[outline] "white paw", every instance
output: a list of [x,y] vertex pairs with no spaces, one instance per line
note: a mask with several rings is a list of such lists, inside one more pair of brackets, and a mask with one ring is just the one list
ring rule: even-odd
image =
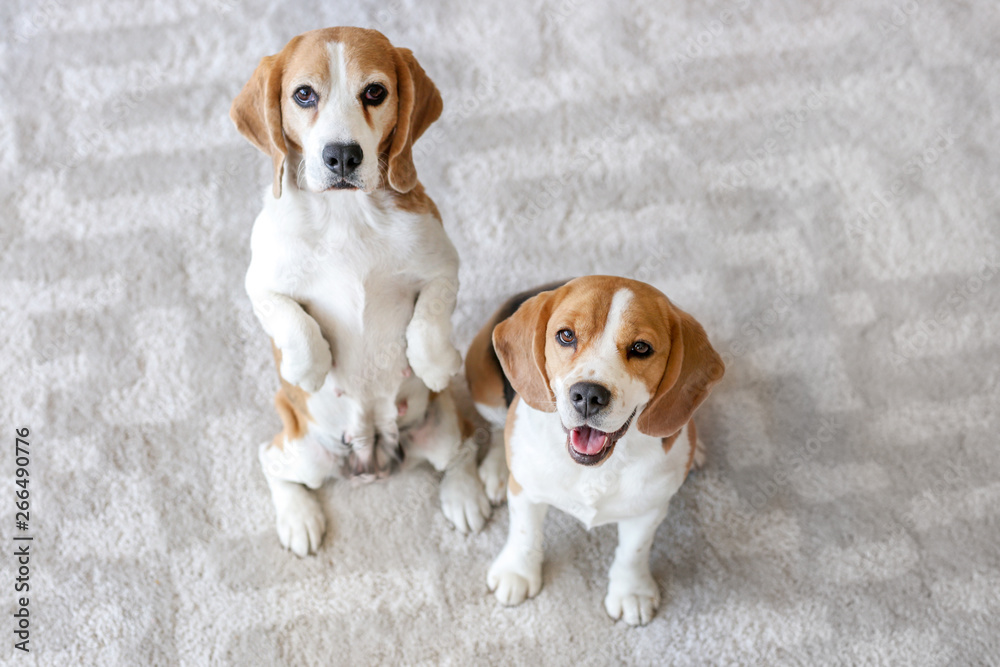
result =
[[332,366],[332,355],[328,345],[325,340],[321,339],[306,351],[299,351],[294,348],[282,351],[280,374],[289,383],[300,387],[307,392],[315,393],[322,387]]
[[626,585],[620,585],[612,580],[604,601],[605,608],[609,616],[616,620],[620,619],[633,626],[648,624],[653,618],[660,602],[659,590],[652,578],[648,577],[648,581],[635,580]]
[[441,391],[447,387],[451,377],[457,373],[461,365],[461,356],[451,343],[448,332],[432,326],[425,321],[414,319],[407,328],[407,358],[415,374],[433,391]]
[[325,517],[318,501],[313,494],[297,484],[298,488],[290,488],[283,494],[281,500],[275,499],[278,537],[282,545],[297,555],[303,557],[318,550],[325,531]]
[[529,559],[506,555],[502,552],[491,566],[488,572],[487,579],[488,588],[493,591],[497,600],[505,606],[513,606],[521,604],[525,599],[536,596],[541,587],[542,581],[540,563],[533,563]]
[[451,470],[446,473],[441,482],[440,495],[442,511],[446,518],[461,533],[478,532],[482,529],[490,515],[492,510],[489,500],[486,496],[478,479],[469,472],[461,470]]
[[507,482],[509,474],[502,451],[500,456],[495,456],[491,453],[487,455],[478,468],[478,475],[483,484],[486,495],[493,505],[500,505],[506,500],[507,488]]

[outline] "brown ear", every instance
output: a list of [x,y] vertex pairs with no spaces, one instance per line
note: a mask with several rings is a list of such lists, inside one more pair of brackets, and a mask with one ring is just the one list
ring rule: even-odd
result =
[[401,193],[410,192],[418,182],[412,155],[412,146],[423,133],[441,114],[443,103],[437,88],[421,67],[409,49],[395,48],[398,102],[397,122],[388,155],[388,180],[392,188]]
[[251,78],[234,100],[230,110],[230,116],[237,128],[253,145],[272,158],[274,174],[273,191],[275,198],[280,198],[282,189],[282,179],[287,151],[282,125],[281,106],[281,89],[284,66],[283,52],[277,55],[264,57],[261,61]]
[[667,364],[664,373],[656,391],[637,421],[637,427],[645,434],[661,438],[675,434],[688,422],[696,409],[708,396],[712,387],[722,378],[725,368],[724,363],[711,345],[703,328],[690,315],[671,306],[669,320],[672,342]]
[[555,302],[555,291],[541,293],[524,302],[513,315],[496,325],[493,332],[493,345],[506,377],[517,394],[532,408],[546,412],[555,412],[556,406],[545,369],[546,328]]

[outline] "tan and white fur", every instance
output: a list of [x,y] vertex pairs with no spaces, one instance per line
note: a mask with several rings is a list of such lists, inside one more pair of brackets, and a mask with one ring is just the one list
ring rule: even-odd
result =
[[549,505],[571,514],[588,527],[617,522],[619,542],[609,573],[609,583],[604,603],[607,614],[635,626],[651,621],[661,597],[648,565],[655,531],[666,516],[669,502],[702,454],[691,416],[724,374],[724,365],[699,324],[654,288],[638,281],[606,276],[588,276],[530,296],[525,293],[500,310],[482,330],[465,361],[471,393],[485,417],[494,419],[504,400],[504,377],[509,383],[508,398],[514,396],[505,417],[504,438],[509,472],[507,491],[510,520],[508,542],[488,570],[487,584],[502,604],[516,605],[538,593],[542,584],[543,522]]
[[435,86],[408,49],[395,48],[380,32],[355,28],[329,28],[296,36],[276,55],[264,58],[231,107],[231,116],[240,132],[272,159],[274,177],[251,235],[252,259],[244,282],[255,313],[272,342],[281,382],[275,401],[284,430],[259,448],[259,457],[273,497],[280,542],[299,556],[317,550],[325,531],[325,517],[313,493],[327,478],[340,476],[369,479],[385,476],[400,463],[426,461],[444,472],[440,498],[445,516],[461,531],[480,529],[491,511],[475,468],[476,449],[448,391],[449,378],[460,368],[461,358],[451,341],[451,320],[458,288],[458,256],[445,232],[438,211],[417,180],[411,146],[442,111],[442,100]]

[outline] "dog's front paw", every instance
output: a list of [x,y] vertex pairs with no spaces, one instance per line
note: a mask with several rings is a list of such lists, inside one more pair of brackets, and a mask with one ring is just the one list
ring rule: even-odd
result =
[[447,471],[441,481],[440,494],[442,511],[446,518],[459,531],[463,533],[480,531],[491,514],[492,508],[477,477],[470,472],[463,469]]
[[494,505],[501,505],[506,499],[507,489],[508,471],[502,447],[491,450],[483,460],[478,469],[478,475],[483,484],[485,492],[490,501]]
[[451,377],[457,373],[461,365],[461,356],[451,343],[448,332],[421,319],[413,319],[407,329],[407,358],[415,374],[433,391],[441,391],[446,388]]
[[332,366],[332,355],[328,346],[323,339],[305,350],[291,349],[282,351],[280,374],[289,383],[297,386],[310,393],[315,393],[324,385],[328,373]]
[[281,498],[275,498],[278,537],[282,545],[300,557],[316,552],[322,541],[326,525],[325,517],[318,501],[313,494],[300,485],[288,485]]
[[658,588],[651,576],[647,575],[645,577],[629,578],[629,581],[611,581],[604,602],[605,608],[609,616],[616,620],[620,619],[633,626],[648,624],[653,618],[660,602],[660,596]]
[[530,559],[510,556],[502,552],[490,567],[487,577],[487,584],[489,589],[494,592],[496,599],[505,606],[514,606],[522,603],[525,599],[533,597],[539,592],[542,583],[541,564],[534,562]]

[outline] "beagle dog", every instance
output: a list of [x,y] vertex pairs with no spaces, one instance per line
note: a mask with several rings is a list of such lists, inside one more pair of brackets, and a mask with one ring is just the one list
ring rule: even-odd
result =
[[458,258],[436,208],[418,180],[412,157],[413,144],[442,111],[441,95],[408,49],[395,48],[381,32],[356,28],[328,28],[297,35],[276,55],[265,57],[232,104],[230,115],[240,133],[272,160],[273,180],[251,234],[252,259],[244,282],[256,316],[270,338],[281,383],[274,401],[284,429],[259,447],[259,456],[274,502],[280,543],[300,556],[316,550],[325,530],[325,517],[312,492],[330,477],[377,478],[388,474],[403,462],[427,461],[444,473],[440,494],[444,514],[460,531],[480,530],[491,510],[477,473],[471,429],[460,419],[447,385],[462,361],[450,338],[458,284]]
[[651,285],[619,277],[588,276],[520,295],[500,309],[478,335],[465,362],[470,390],[481,413],[494,422],[508,403],[503,427],[509,476],[507,489],[510,523],[507,543],[489,569],[486,582],[501,603],[514,606],[537,594],[542,584],[543,522],[549,505],[575,516],[588,528],[613,522],[618,524],[619,542],[609,573],[609,584],[604,603],[607,614],[635,626],[651,621],[661,596],[647,564],[655,532],[666,515],[670,499],[680,487],[693,463],[700,463],[703,454],[691,416],[724,374],[724,366],[701,326]]

